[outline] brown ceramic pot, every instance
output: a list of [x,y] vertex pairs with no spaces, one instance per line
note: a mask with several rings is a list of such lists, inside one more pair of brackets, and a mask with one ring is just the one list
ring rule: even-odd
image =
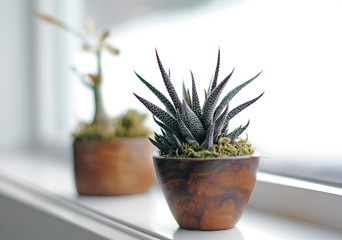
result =
[[140,193],[146,191],[152,185],[154,178],[154,169],[152,159],[154,148],[152,144],[145,138],[122,138],[111,141],[74,142],[73,146],[74,154],[74,166],[77,191],[81,194],[92,195],[122,195]]
[[201,230],[219,230],[231,228],[235,226],[243,212],[246,206],[253,189],[255,183],[257,170],[259,165],[260,155],[256,154],[250,156],[219,158],[200,159],[192,158],[169,158],[157,156],[153,156],[157,176],[169,207],[179,226],[186,229]]

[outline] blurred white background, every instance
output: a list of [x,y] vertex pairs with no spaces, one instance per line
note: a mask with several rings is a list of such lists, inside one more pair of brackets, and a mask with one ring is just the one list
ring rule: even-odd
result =
[[[0,61],[1,71],[0,106],[0,145],[2,149],[47,148],[70,149],[70,133],[79,120],[91,120],[93,106],[91,93],[70,70],[73,65],[85,73],[95,68],[93,55],[81,52],[81,43],[64,31],[35,19],[34,12],[38,10],[56,16],[85,31],[83,20],[87,15],[92,16],[100,28],[111,30],[110,43],[119,48],[122,53],[116,57],[105,54],[103,58],[104,78],[103,90],[106,108],[113,117],[132,107],[147,112],[133,96],[132,91],[148,99],[156,99],[135,76],[134,70],[165,93],[153,50],[157,48],[165,68],[170,68],[173,82],[180,94],[182,81],[190,87],[190,68],[196,77],[198,90],[206,88],[215,68],[218,48],[221,48],[221,80],[235,67],[235,72],[227,87],[227,91],[263,70],[261,76],[239,94],[231,103],[231,107],[251,99],[265,91],[265,95],[256,103],[234,118],[232,126],[244,124],[250,119],[251,123],[247,131],[250,140],[263,155],[262,168],[269,171],[279,171],[285,174],[298,174],[311,178],[318,176],[327,181],[338,181],[342,179],[342,150],[340,136],[342,132],[342,114],[339,106],[342,102],[342,14],[342,2],[338,0],[294,0],[282,1],[260,0],[201,0],[183,1],[161,0],[77,0],[73,1],[31,0],[1,0],[1,54]],[[159,131],[150,119],[149,124],[154,130]]]

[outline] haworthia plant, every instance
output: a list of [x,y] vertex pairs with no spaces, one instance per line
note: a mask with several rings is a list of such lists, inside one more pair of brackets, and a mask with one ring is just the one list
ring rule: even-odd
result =
[[156,50],[156,55],[159,68],[165,85],[171,101],[151,84],[139,75],[135,73],[140,80],[155,94],[165,107],[166,111],[149,101],[135,94],[138,99],[153,115],[155,121],[161,129],[162,135],[155,133],[154,139],[150,138],[150,140],[160,151],[163,156],[173,152],[183,153],[185,144],[193,145],[197,145],[206,150],[212,150],[213,146],[218,143],[221,138],[229,138],[231,143],[235,141],[248,126],[250,121],[242,127],[242,125],[231,132],[228,131],[229,121],[240,112],[258,100],[264,93],[251,100],[240,105],[229,111],[229,103],[237,93],[259,76],[261,72],[249,80],[236,87],[225,95],[218,106],[216,106],[225,87],[232,75],[234,70],[225,78],[219,83],[217,83],[220,65],[220,51],[219,49],[214,77],[210,82],[208,89],[205,92],[205,100],[201,108],[195,81],[193,73],[191,71],[192,86],[191,91],[185,87],[183,82],[183,101],[181,101],[170,79],[170,74],[166,73]]

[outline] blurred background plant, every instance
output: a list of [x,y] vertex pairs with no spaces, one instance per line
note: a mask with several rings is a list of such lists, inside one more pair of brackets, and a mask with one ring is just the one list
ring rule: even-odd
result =
[[148,128],[143,125],[145,124],[143,124],[147,117],[147,114],[143,113],[140,113],[136,110],[129,109],[125,114],[124,114],[120,116],[115,119],[115,131],[114,135],[117,137],[144,137],[148,136],[151,132]]
[[[70,26],[61,20],[57,18],[48,15],[41,12],[37,12],[36,16],[41,19],[57,26],[67,31],[72,34],[83,42],[83,50],[92,53],[96,56],[97,68],[97,73],[80,74],[74,66],[73,69],[77,74],[84,85],[92,89],[93,93],[95,106],[95,110],[93,119],[92,124],[102,124],[106,125],[110,124],[110,118],[107,113],[103,105],[103,100],[101,92],[101,85],[103,81],[102,67],[101,60],[102,51],[105,50],[114,55],[119,55],[119,50],[113,47],[109,44],[104,42],[111,32],[107,30],[101,31],[97,28],[95,23],[91,17],[87,17],[85,21],[86,26],[90,33],[93,39],[90,43],[83,33],[76,29]],[[100,128],[106,127],[105,125]]]
[[119,54],[119,50],[106,42],[105,41],[110,34],[110,31],[106,30],[100,31],[91,17],[86,17],[85,24],[92,38],[90,42],[82,32],[59,19],[37,11],[36,16],[40,19],[59,27],[70,33],[82,41],[82,49],[87,52],[94,54],[96,58],[97,71],[94,73],[81,74],[74,66],[72,69],[78,76],[83,84],[93,91],[94,103],[95,108],[92,122],[90,123],[81,122],[77,127],[76,131],[72,135],[75,141],[105,140],[109,140],[115,137],[135,137],[146,136],[151,132],[142,124],[148,115],[142,114],[135,110],[129,110],[124,114],[116,118],[110,118],[104,107],[101,89],[101,85],[103,81],[102,66],[101,56],[104,50],[115,56]]
[[147,114],[138,112],[137,110],[129,109],[123,114],[115,118],[111,119],[110,124],[106,125],[93,123],[88,124],[83,122],[79,124],[76,130],[73,134],[74,141],[84,141],[97,140],[101,141],[113,139],[117,137],[144,137],[148,136],[151,132],[146,126],[145,128],[144,122],[147,118]]

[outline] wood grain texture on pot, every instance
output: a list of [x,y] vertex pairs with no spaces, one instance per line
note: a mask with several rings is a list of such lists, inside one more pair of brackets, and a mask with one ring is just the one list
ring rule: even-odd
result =
[[254,186],[260,157],[253,157],[249,156],[240,158],[196,159],[187,159],[167,158],[154,156],[154,161],[158,178],[169,207],[177,222],[182,228],[202,230],[217,230],[231,228],[236,224],[240,217],[246,206]]
[[74,148],[74,162],[75,176],[77,189],[80,194],[97,195],[120,195],[138,193],[146,191],[154,181],[154,169],[152,160],[153,148],[152,144],[145,138],[122,138],[117,140],[109,141],[75,142],[73,146]]

